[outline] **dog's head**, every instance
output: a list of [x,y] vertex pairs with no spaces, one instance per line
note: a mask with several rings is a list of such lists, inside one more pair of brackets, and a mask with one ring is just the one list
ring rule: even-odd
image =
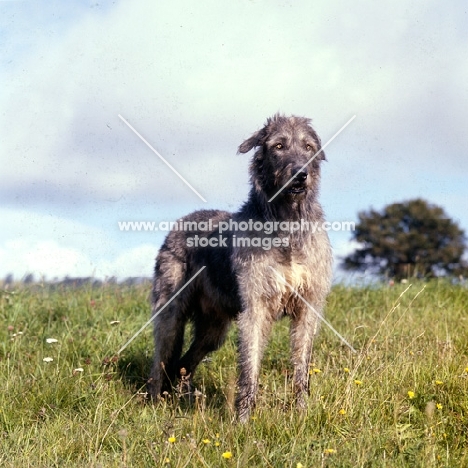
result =
[[310,124],[310,119],[295,116],[287,117],[278,114],[268,119],[264,127],[256,132],[239,146],[238,153],[246,153],[254,148],[258,148],[253,157],[250,168],[250,174],[256,191],[263,191],[269,198],[276,194],[280,199],[299,200],[303,198],[310,192],[316,193],[318,186],[320,174],[320,162],[326,159],[322,149],[320,139]]

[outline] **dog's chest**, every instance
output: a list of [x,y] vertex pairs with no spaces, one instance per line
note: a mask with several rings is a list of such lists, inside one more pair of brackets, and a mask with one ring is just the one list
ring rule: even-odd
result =
[[308,287],[310,280],[310,270],[308,266],[300,262],[293,261],[291,264],[283,266],[281,272],[290,289],[298,290],[302,290]]

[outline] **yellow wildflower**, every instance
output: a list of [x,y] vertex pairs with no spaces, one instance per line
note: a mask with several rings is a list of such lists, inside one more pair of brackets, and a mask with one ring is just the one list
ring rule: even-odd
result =
[[328,448],[324,450],[324,453],[327,454],[331,454],[336,453],[336,450],[331,448]]
[[440,410],[443,408],[443,405],[439,403],[437,403],[436,406],[437,409]]
[[346,410],[344,409],[340,409],[339,412],[340,415],[345,415],[346,414]]
[[362,385],[363,382],[360,380],[354,380],[354,383],[359,386]]
[[350,369],[346,367],[343,369],[345,373],[349,373],[350,371]]
[[202,442],[206,445],[211,443],[211,440],[209,439],[203,439]]
[[232,456],[232,452],[228,451],[227,451],[223,453],[222,456],[225,459],[231,459],[233,455]]
[[435,382],[436,385],[443,385],[443,381],[437,380]]
[[177,439],[176,438],[175,436],[172,436],[168,438],[168,442],[171,443],[175,443]]
[[415,397],[415,393],[414,392],[410,390],[410,391],[407,392],[409,398],[412,399]]

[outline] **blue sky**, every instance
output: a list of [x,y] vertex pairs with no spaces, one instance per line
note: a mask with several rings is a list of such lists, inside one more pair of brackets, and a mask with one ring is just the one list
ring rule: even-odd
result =
[[[357,2],[321,1],[154,2],[18,1],[0,1],[1,78],[0,105],[0,219],[0,278],[12,272],[17,279],[30,272],[50,278],[68,275],[120,276],[151,276],[155,254],[162,240],[162,234],[118,232],[118,220],[171,220],[199,208],[237,209],[248,194],[248,155],[236,155],[237,146],[277,111],[310,117],[325,143],[354,114],[357,118],[327,148],[328,161],[323,167],[321,199],[329,221],[355,220],[358,211],[420,196],[441,206],[468,232],[468,131],[467,2],[405,1]],[[121,113],[208,201],[203,203],[118,119]],[[330,234],[336,257],[352,250],[349,233]]]

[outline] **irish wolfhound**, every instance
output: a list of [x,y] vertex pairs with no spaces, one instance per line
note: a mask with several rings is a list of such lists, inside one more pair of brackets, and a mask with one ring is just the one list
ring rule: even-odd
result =
[[[155,351],[154,362],[148,384],[149,395],[154,398],[170,388],[171,383],[182,374],[188,380],[206,354],[221,347],[231,321],[237,319],[239,331],[239,375],[236,407],[240,421],[246,421],[255,402],[262,356],[273,322],[286,315],[291,319],[290,332],[296,404],[304,408],[308,387],[308,371],[313,340],[330,286],[332,257],[328,237],[324,230],[312,230],[312,222],[316,226],[323,222],[323,211],[317,199],[319,186],[321,160],[325,159],[318,136],[306,118],[276,115],[266,121],[265,126],[240,145],[238,151],[244,154],[257,147],[250,165],[251,188],[248,199],[237,213],[209,210],[197,211],[178,221],[178,226],[193,230],[171,230],[160,250],[156,261],[153,291],[153,303]],[[193,322],[193,340],[187,352],[181,357],[185,324],[189,321]],[[185,289],[179,291],[202,267],[206,267]],[[177,296],[164,307],[178,292]]]

